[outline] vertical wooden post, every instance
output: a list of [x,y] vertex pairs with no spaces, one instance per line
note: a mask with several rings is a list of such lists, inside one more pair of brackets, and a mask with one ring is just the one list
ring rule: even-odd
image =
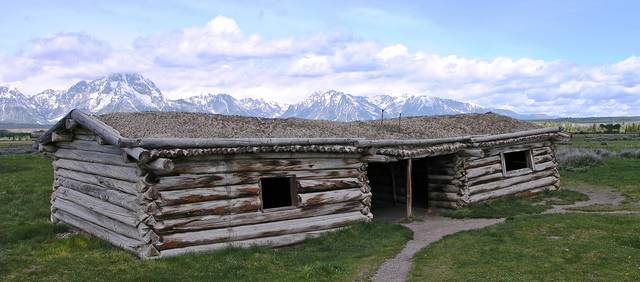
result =
[[407,161],[406,176],[407,177],[406,184],[406,215],[408,219],[411,218],[412,212],[412,160],[410,157]]

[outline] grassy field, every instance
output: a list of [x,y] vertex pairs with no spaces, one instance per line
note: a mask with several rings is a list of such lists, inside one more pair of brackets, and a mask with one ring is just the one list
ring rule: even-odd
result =
[[146,281],[204,280],[209,281],[300,281],[304,280],[325,281],[343,281],[366,280],[386,258],[394,256],[412,236],[411,231],[403,227],[384,222],[357,225],[351,228],[323,236],[292,247],[277,249],[263,247],[248,249],[232,249],[206,254],[195,254],[174,258],[150,261],[141,261],[131,254],[113,247],[103,241],[80,234],[70,234],[63,225],[53,225],[49,223],[49,201],[52,179],[51,163],[39,155],[0,155],[0,276],[2,280],[17,281],[32,280],[85,281],[89,280]]
[[509,220],[504,223],[481,230],[460,233],[446,238],[422,250],[415,256],[410,281],[636,281],[640,279],[640,216],[616,216],[573,214],[566,215],[542,215],[519,217]]
[[621,151],[625,149],[640,149],[640,135],[636,134],[632,135],[618,134],[574,134],[571,141],[571,146],[580,148],[599,149],[605,149],[613,151]]
[[0,140],[0,148],[7,147],[14,147],[25,146],[29,146],[33,144],[33,141],[29,140],[20,140],[22,141],[14,140]]

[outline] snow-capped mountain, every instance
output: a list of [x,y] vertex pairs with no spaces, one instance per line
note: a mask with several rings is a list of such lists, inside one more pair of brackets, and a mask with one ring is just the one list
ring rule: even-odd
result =
[[30,123],[36,121],[40,121],[34,105],[30,102],[28,98],[15,88],[4,86],[0,86],[0,121],[10,123]]
[[323,93],[319,92],[314,93],[299,104],[291,105],[282,115],[282,117],[298,117],[310,119],[320,119],[342,121],[365,120],[375,119],[380,114],[379,107],[371,102],[367,97],[361,96],[356,96],[332,90]]
[[247,98],[237,99],[227,94],[205,94],[177,100],[167,100],[151,80],[145,78],[139,74],[122,74],[118,73],[90,81],[81,81],[66,90],[46,90],[30,97],[24,95],[14,88],[0,87],[0,122],[49,124],[56,121],[75,108],[96,114],[115,112],[158,111],[181,111],[265,117],[294,117],[343,121],[379,119],[383,109],[386,117],[397,117],[400,113],[404,116],[433,115],[486,112],[491,111],[522,119],[538,118],[542,115],[523,115],[507,110],[485,108],[477,105],[449,99],[405,94],[401,96],[381,95],[372,97],[358,96],[332,90],[324,92],[316,92],[301,102],[287,107],[279,104],[261,99]]

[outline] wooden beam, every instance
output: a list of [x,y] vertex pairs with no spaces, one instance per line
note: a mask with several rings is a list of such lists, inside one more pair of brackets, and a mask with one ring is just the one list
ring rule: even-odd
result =
[[408,219],[411,218],[412,214],[412,160],[410,157],[407,161],[406,174],[407,172],[406,178],[407,176],[406,191],[406,216]]

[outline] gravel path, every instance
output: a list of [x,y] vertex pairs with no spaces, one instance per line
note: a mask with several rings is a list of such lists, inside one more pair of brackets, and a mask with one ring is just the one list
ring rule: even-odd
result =
[[447,235],[453,234],[465,230],[479,229],[488,226],[503,222],[505,219],[456,219],[433,215],[428,215],[421,221],[416,221],[403,225],[409,228],[414,232],[414,238],[408,242],[404,249],[395,257],[384,262],[378,270],[372,280],[378,282],[405,281],[409,273],[412,259],[416,252]]

